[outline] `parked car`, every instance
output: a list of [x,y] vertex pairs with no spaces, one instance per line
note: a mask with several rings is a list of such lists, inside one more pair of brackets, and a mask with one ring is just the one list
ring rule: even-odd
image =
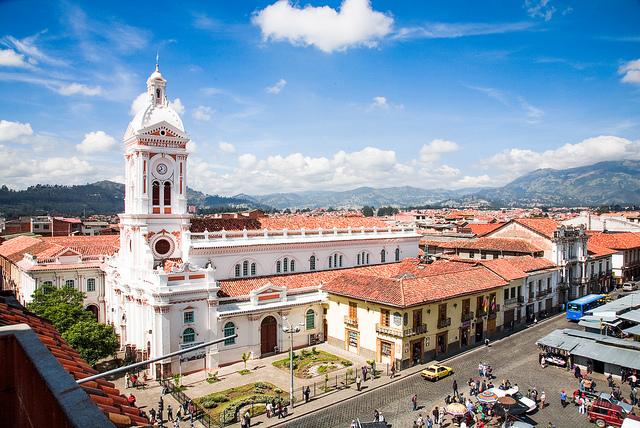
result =
[[637,288],[636,284],[632,282],[627,282],[623,284],[622,289],[623,291],[627,291],[627,292],[636,290]]
[[605,392],[601,392],[598,396],[598,399],[604,401],[608,402],[612,404],[620,406],[626,413],[633,413],[633,407],[631,404],[620,401],[611,396],[611,394]]
[[531,399],[524,396],[520,393],[517,386],[507,390],[503,390],[498,388],[492,388],[487,391],[495,393],[499,397],[510,396],[520,402],[523,406],[527,408],[527,413],[534,411],[537,407],[537,403]]
[[428,367],[421,372],[422,377],[432,381],[436,381],[440,379],[453,374],[453,369],[450,367],[438,364],[436,364]]
[[590,408],[588,414],[590,421],[595,423],[599,428],[604,428],[608,426],[621,427],[622,424],[625,418],[625,413],[620,406],[601,400],[597,399]]

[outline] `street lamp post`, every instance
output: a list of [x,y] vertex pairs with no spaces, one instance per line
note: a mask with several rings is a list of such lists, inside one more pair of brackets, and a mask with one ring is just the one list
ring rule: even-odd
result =
[[302,322],[298,323],[301,325],[293,328],[289,322],[286,315],[282,318],[287,322],[288,326],[283,326],[283,332],[289,333],[290,337],[290,347],[289,351],[290,367],[290,405],[293,409],[294,406],[293,393],[294,386],[293,371],[293,334],[299,332],[300,332],[300,328],[303,324]]

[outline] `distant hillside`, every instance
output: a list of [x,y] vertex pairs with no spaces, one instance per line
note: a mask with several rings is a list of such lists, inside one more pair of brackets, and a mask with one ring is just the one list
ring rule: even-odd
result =
[[[21,215],[38,215],[57,214],[69,216],[88,216],[96,214],[111,215],[122,213],[124,209],[124,184],[107,181],[101,181],[91,184],[71,186],[49,185],[36,185],[21,191],[10,190],[5,186],[0,187],[0,212],[2,216]],[[213,211],[230,211],[237,207],[266,209],[266,207],[252,203],[251,201],[228,197],[212,196],[187,188],[187,205],[194,205],[200,209],[209,209]]]
[[452,191],[440,189],[425,189],[408,186],[378,189],[367,187],[363,187],[348,191],[337,192],[329,191],[312,191],[296,193],[280,193],[257,196],[251,196],[243,194],[236,195],[233,197],[251,200],[280,209],[291,208],[299,209],[310,208],[361,208],[366,205],[378,208],[382,206],[395,206],[399,207],[418,206],[436,204],[444,199],[457,198],[461,195],[471,191]]
[[[440,189],[425,189],[408,186],[378,189],[365,187],[343,192],[317,191],[294,193],[280,193],[258,196],[240,194],[233,197],[213,196],[187,188],[187,202],[206,213],[255,208],[267,210],[271,207],[278,209],[352,208],[392,206],[402,208],[413,206],[435,205],[456,207],[475,206],[507,207],[560,206],[640,205],[640,161],[607,161],[588,166],[564,170],[540,169],[527,174],[500,188],[485,189],[478,191],[471,189],[452,191]],[[22,191],[13,191],[4,186],[0,190],[0,214],[6,216],[14,214],[27,215],[61,214],[73,216],[99,214],[110,215],[124,212],[124,185],[107,181],[80,186],[57,186],[37,185]]]
[[501,188],[481,190],[473,196],[477,199],[487,200],[492,202],[494,206],[529,206],[536,205],[561,206],[636,205],[640,204],[640,161],[607,161],[588,166],[573,168],[564,170],[540,169],[524,175]]

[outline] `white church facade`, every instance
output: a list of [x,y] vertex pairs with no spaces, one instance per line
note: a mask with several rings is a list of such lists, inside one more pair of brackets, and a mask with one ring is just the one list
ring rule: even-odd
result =
[[147,104],[131,121],[124,137],[126,170],[125,211],[120,217],[120,249],[108,262],[105,277],[105,320],[115,325],[123,345],[139,359],[157,357],[182,349],[237,333],[237,337],[174,361],[167,360],[155,365],[155,375],[164,377],[172,373],[211,369],[241,360],[242,352],[255,358],[289,350],[289,336],[281,329],[288,324],[302,324],[301,332],[294,336],[294,348],[325,339],[327,320],[323,317],[327,296],[321,286],[345,268],[397,262],[407,257],[417,257],[419,236],[415,229],[389,226],[376,219],[353,218],[293,219],[198,219],[188,214],[186,196],[188,135],[179,116],[169,105],[165,93],[167,83],[157,68],[147,81],[148,95]]

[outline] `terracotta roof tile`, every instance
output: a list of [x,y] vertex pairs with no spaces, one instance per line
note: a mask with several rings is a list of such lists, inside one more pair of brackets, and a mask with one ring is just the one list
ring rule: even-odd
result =
[[262,229],[260,222],[256,219],[246,218],[195,218],[191,220],[190,232],[195,233],[201,233],[205,231],[214,232],[220,231],[224,229],[225,231],[240,230],[246,229],[249,230],[258,230]]
[[[90,367],[86,361],[82,360],[79,354],[70,347],[49,321],[34,314],[21,307],[11,306],[6,303],[4,298],[0,296],[0,325],[12,325],[22,323],[30,325],[38,337],[71,376],[75,379],[85,378],[91,375],[97,374],[97,371]],[[133,408],[128,406],[126,399],[121,396],[114,384],[103,379],[99,379],[94,382],[88,382],[83,388],[94,402],[117,427],[138,426],[149,425],[145,419],[129,414]],[[43,334],[43,330],[47,332],[52,334]],[[122,399],[126,400],[124,405]]]
[[425,240],[421,240],[419,245],[427,245],[434,247],[449,249],[469,249],[482,250],[505,251],[527,253],[535,253],[542,252],[543,250],[523,239],[491,237],[485,237],[474,240],[439,241]]
[[47,237],[41,238],[43,241],[52,244],[56,244],[66,248],[69,248],[85,256],[90,256],[105,255],[112,256],[119,248],[119,235],[101,235],[97,236],[78,236],[56,237]]
[[514,221],[523,225],[549,238],[553,238],[553,234],[561,224],[552,219],[546,218],[522,218],[514,220]]
[[352,273],[344,273],[323,286],[323,289],[331,293],[388,304],[401,307],[407,307],[497,288],[508,284],[505,280],[482,266],[476,266],[469,269],[429,276],[413,277],[407,275],[397,278],[389,278],[364,274]]
[[601,232],[590,235],[588,242],[588,247],[592,245],[610,249],[621,250],[636,248],[640,247],[640,236],[631,232]]
[[500,227],[506,223],[492,223],[488,224],[480,223],[470,223],[465,226],[466,229],[470,229],[472,233],[473,233],[477,236],[483,236],[488,233]]

